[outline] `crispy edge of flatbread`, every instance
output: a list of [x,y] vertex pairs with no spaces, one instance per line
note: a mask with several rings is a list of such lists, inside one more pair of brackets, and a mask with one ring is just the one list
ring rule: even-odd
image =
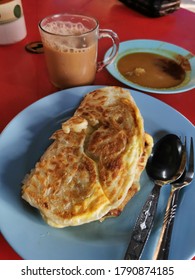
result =
[[147,133],[145,133],[145,145],[144,150],[142,156],[141,156],[136,169],[136,173],[134,181],[131,187],[130,187],[126,196],[122,203],[116,208],[108,212],[100,221],[102,221],[106,218],[111,217],[115,217],[119,216],[133,196],[140,190],[140,178],[143,171],[144,170],[147,163],[147,161],[151,153],[153,145],[153,138]]

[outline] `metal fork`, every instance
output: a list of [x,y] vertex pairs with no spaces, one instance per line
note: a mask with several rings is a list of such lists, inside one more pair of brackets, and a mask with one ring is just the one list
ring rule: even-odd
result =
[[[194,175],[194,154],[193,139],[191,136],[190,146],[189,159],[187,160],[188,164],[186,164],[186,168],[182,176],[176,181],[171,184],[171,189],[170,196],[168,201],[164,219],[163,226],[161,232],[159,241],[156,249],[154,255],[154,259],[159,260],[167,260],[169,255],[169,251],[172,233],[173,226],[174,224],[174,220],[176,213],[178,203],[179,193],[181,189],[182,188],[188,185],[192,182]],[[184,147],[186,150],[186,137],[184,143]],[[186,153],[187,155],[187,150]]]

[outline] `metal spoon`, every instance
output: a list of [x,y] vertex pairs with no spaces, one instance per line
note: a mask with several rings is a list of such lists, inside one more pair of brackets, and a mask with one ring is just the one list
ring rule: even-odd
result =
[[160,192],[161,187],[170,183],[174,181],[179,178],[182,174],[185,168],[186,159],[186,155],[184,151],[182,143],[179,137],[173,134],[168,134],[162,138],[154,145],[152,154],[149,158],[147,163],[146,170],[149,176],[153,179],[155,184],[144,205],[139,215],[133,230],[130,242],[124,258],[124,259],[129,260],[135,260],[140,259],[144,248],[152,228],[159,198]]

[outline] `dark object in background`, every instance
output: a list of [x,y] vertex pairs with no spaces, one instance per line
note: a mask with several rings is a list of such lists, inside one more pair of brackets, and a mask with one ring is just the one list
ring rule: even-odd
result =
[[118,0],[120,1],[127,5],[129,7],[141,13],[151,17],[158,17],[166,15],[175,11],[179,9],[181,1],[180,0],[176,0],[170,1],[164,0]]

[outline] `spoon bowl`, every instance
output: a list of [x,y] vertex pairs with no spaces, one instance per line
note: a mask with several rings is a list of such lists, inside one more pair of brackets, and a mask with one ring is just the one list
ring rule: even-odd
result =
[[146,171],[149,177],[154,180],[155,184],[162,185],[168,184],[174,181],[179,178],[182,174],[184,169],[185,163],[185,159],[182,160],[183,148],[182,142],[178,136],[174,134],[168,134],[162,138],[154,145],[153,150],[148,160],[146,167]]

